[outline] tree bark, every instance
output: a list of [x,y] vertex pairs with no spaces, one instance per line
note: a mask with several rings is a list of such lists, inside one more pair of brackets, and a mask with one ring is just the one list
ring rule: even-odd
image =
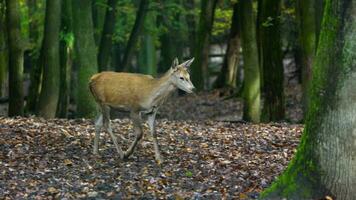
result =
[[239,13],[238,8],[238,3],[235,3],[233,10],[233,13],[228,44],[226,52],[224,58],[222,69],[216,81],[215,85],[217,88],[221,88],[227,86],[233,88],[237,88],[238,74],[240,47],[240,25],[238,13]]
[[263,79],[264,104],[262,114],[262,120],[267,122],[270,121],[278,121],[284,119],[285,110],[284,101],[283,80],[284,76],[283,71],[281,44],[280,24],[281,6],[281,0],[262,0],[261,3],[261,8],[260,35],[263,75]]
[[115,17],[117,0],[108,0],[108,3],[105,18],[103,30],[102,34],[99,48],[98,59],[99,71],[106,71],[108,70],[108,66],[110,59],[111,52],[112,46],[112,37],[114,32],[115,24]]
[[297,8],[299,17],[299,25],[300,35],[299,39],[301,44],[302,68],[302,95],[303,108],[305,114],[308,110],[309,100],[309,93],[308,86],[312,76],[311,71],[312,64],[314,59],[316,48],[316,16],[315,12],[317,0],[301,0],[296,2],[298,3]]
[[243,91],[244,105],[243,119],[247,121],[251,121],[257,123],[260,121],[260,70],[258,60],[258,54],[256,36],[255,18],[252,6],[252,0],[245,0],[238,3],[240,8],[238,12],[240,13],[241,34],[242,42],[243,53],[244,69],[244,87]]
[[191,58],[194,54],[194,46],[196,42],[196,15],[193,13],[196,6],[194,5],[196,4],[194,0],[186,0],[185,3],[186,10],[190,10],[189,11],[186,16],[186,20],[188,27],[189,45],[189,55]]
[[76,99],[77,109],[77,117],[94,117],[96,113],[96,105],[94,100],[89,90],[88,86],[88,82],[91,76],[96,73],[98,68],[97,61],[97,53],[94,38],[94,33],[93,28],[91,3],[90,0],[77,0],[72,2],[73,25],[74,35],[74,47],[76,63],[78,68],[78,78]]
[[135,22],[129,38],[129,40],[126,46],[126,47],[122,63],[117,70],[117,71],[121,71],[122,69],[125,71],[129,71],[130,65],[130,63],[134,54],[134,51],[142,29],[144,23],[144,19],[148,10],[149,1],[147,0],[141,0],[140,3],[139,8],[137,12]]
[[5,87],[7,78],[8,64],[8,50],[7,37],[6,32],[7,34],[6,25],[6,15],[5,2],[6,1],[2,0],[0,2],[0,97],[4,96],[6,91]]
[[356,100],[356,45],[355,41],[356,29],[356,2],[347,0],[334,1],[326,0],[323,21],[317,52],[313,68],[313,78],[311,84],[311,101],[304,131],[296,156],[291,162],[287,169],[269,189],[264,192],[262,196],[266,199],[279,199],[283,197],[290,199],[321,199],[327,195],[339,200],[351,200],[356,199],[356,161],[355,157],[356,147]]
[[94,31],[95,45],[98,46],[100,45],[105,18],[106,14],[106,6],[103,5],[107,3],[107,0],[91,0],[92,2],[92,7],[91,5],[92,11],[92,20],[94,29],[92,30]]
[[139,73],[148,74],[155,76],[157,73],[157,67],[156,50],[154,42],[156,37],[154,33],[153,33],[149,31],[153,29],[156,27],[149,27],[152,26],[156,26],[156,15],[157,14],[152,11],[148,13],[147,14],[145,21],[145,25],[143,31],[143,33],[141,39],[141,44],[138,59],[138,65]]
[[57,110],[57,117],[66,118],[68,117],[68,109],[70,101],[71,74],[72,68],[72,53],[73,49],[72,26],[72,11],[71,0],[63,0],[62,4],[61,25],[61,31],[63,35],[60,41],[60,81],[60,93],[59,100]]
[[8,116],[24,115],[24,102],[23,79],[23,63],[24,59],[23,54],[23,41],[21,36],[20,23],[20,17],[19,2],[11,0],[6,0],[7,26],[8,35],[9,55],[9,105]]
[[210,37],[214,19],[214,13],[217,2],[217,0],[208,0],[201,2],[201,10],[198,30],[197,32],[195,48],[194,53],[195,60],[192,67],[191,66],[192,72],[192,80],[195,86],[199,90],[206,89],[208,84],[208,66]]
[[42,45],[40,58],[44,70],[42,87],[38,107],[38,115],[45,118],[54,118],[56,114],[57,106],[59,95],[59,80],[60,70],[59,47],[59,33],[60,27],[61,5],[61,0],[47,0],[46,5],[46,9],[45,26],[43,43]]

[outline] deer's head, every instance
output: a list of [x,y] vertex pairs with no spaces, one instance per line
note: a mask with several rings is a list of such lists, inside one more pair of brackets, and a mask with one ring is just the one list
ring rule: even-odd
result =
[[174,85],[180,89],[188,93],[192,93],[194,88],[195,88],[193,84],[190,79],[190,75],[188,69],[188,68],[192,63],[194,60],[194,58],[191,59],[184,62],[180,64],[179,63],[177,58],[175,58],[172,64],[171,69],[171,74],[170,79],[173,84]]

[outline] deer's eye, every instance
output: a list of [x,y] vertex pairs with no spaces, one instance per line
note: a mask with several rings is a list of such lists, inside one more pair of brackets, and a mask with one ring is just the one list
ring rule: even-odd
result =
[[179,78],[182,80],[184,80],[184,78],[182,77]]

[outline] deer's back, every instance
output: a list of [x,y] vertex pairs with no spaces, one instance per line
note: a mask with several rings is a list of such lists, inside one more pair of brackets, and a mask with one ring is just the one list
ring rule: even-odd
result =
[[132,109],[140,109],[142,104],[148,96],[151,90],[152,86],[154,80],[152,76],[148,75],[129,73],[106,72],[102,72],[92,76],[89,83],[90,89],[94,97],[99,104],[103,104],[108,105],[114,107],[124,107]]

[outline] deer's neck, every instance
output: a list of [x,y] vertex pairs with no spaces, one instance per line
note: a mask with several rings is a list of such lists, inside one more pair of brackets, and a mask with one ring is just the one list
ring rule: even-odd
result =
[[154,84],[153,85],[152,94],[151,92],[149,103],[150,101],[150,107],[159,106],[163,103],[166,99],[176,88],[169,80],[170,76],[170,72],[168,72],[163,76],[161,77],[156,79]]

